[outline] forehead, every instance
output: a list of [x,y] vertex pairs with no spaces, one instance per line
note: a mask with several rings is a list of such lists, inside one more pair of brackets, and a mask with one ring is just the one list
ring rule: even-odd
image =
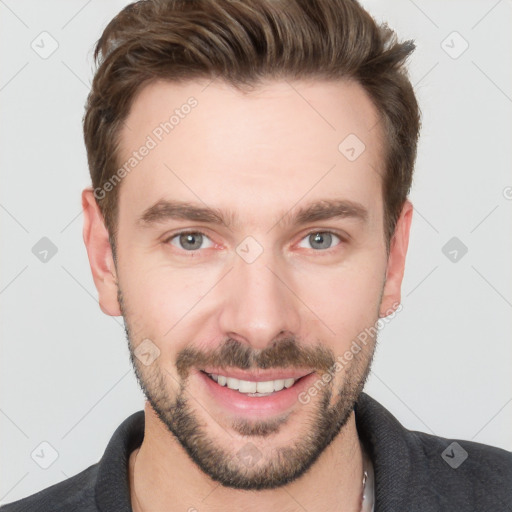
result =
[[324,81],[280,81],[268,82],[250,92],[242,92],[223,82],[197,81],[178,84],[160,81],[143,88],[134,100],[120,137],[119,164],[128,171],[122,182],[119,210],[136,215],[158,200],[169,198],[203,203],[218,207],[225,206],[234,211],[245,208],[253,214],[259,210],[261,215],[279,204],[279,211],[300,201],[343,197],[363,204],[371,210],[380,205],[381,175],[383,171],[381,132],[377,111],[361,86],[349,81],[328,82]]

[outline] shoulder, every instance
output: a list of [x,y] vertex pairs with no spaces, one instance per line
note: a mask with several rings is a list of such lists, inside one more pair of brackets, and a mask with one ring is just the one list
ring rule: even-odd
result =
[[454,510],[463,511],[512,509],[512,452],[485,444],[459,439],[452,439],[405,428],[385,407],[365,393],[362,393],[356,405],[356,423],[359,434],[372,459],[375,477],[377,503],[385,510]]
[[117,428],[112,436],[100,461],[84,470],[76,475],[27,497],[0,507],[0,512],[96,512],[100,510],[129,510],[130,504],[129,488],[127,476],[127,466],[130,453],[141,444],[144,434],[144,411],[138,411],[126,418]]
[[418,492],[418,499],[425,503],[434,503],[443,509],[449,506],[461,510],[508,510],[512,505],[512,453],[497,447],[460,439],[450,439],[415,431],[408,431],[409,445],[411,452],[411,472],[423,472],[424,478],[412,479],[418,483],[414,492]]
[[98,469],[98,464],[94,464],[76,475],[27,497],[0,507],[0,512],[69,512],[73,511],[88,512],[97,512],[97,508],[95,504],[95,493],[94,487],[96,482]]
[[471,441],[459,439],[451,439],[416,431],[408,431],[408,437],[418,456],[422,456],[426,464],[434,470],[440,467],[444,469],[448,468],[453,470],[447,474],[452,474],[455,479],[492,477],[493,481],[503,481],[508,478],[508,483],[512,486],[512,452],[493,446]]
[[485,444],[459,439],[450,439],[416,431],[408,431],[407,436],[411,453],[411,471],[422,471],[426,477],[423,481],[423,492],[431,495],[435,493],[440,504],[458,504],[461,510],[467,510],[461,505],[466,504],[477,508],[493,506],[501,510],[506,506],[512,506],[512,452]]

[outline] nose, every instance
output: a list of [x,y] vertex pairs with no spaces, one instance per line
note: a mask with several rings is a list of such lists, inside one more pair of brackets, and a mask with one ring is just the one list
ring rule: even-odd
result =
[[278,258],[271,257],[270,252],[264,251],[255,262],[249,263],[236,254],[233,268],[222,282],[223,288],[221,292],[224,298],[222,302],[222,310],[219,316],[220,328],[223,335],[247,344],[256,349],[262,349],[268,346],[279,337],[297,336],[300,332],[301,322],[299,311],[300,301],[294,292],[292,279],[284,264],[278,264]]

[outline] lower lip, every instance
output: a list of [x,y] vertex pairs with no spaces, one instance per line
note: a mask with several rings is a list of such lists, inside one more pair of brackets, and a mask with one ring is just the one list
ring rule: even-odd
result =
[[295,404],[300,403],[298,399],[299,394],[312,385],[316,378],[315,372],[303,377],[297,381],[290,388],[286,388],[267,396],[250,396],[220,385],[214,381],[205,373],[201,371],[196,375],[203,381],[208,393],[212,396],[216,403],[220,404],[222,408],[239,415],[257,416],[261,418],[261,415],[272,415],[286,412]]

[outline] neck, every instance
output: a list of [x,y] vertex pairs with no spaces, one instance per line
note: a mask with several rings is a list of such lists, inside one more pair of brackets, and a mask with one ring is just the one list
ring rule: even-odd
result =
[[129,456],[129,472],[130,494],[133,512],[149,512],[181,510],[198,510],[205,512],[225,510],[228,502],[230,509],[239,509],[249,512],[264,510],[280,510],[284,512],[323,511],[359,512],[362,489],[363,467],[363,454],[356,427],[354,411],[342,430],[307,472],[295,481],[276,489],[257,491],[246,491],[224,487],[210,478],[192,461],[176,439],[162,423],[150,405],[146,402],[145,413],[145,435],[142,445]]

